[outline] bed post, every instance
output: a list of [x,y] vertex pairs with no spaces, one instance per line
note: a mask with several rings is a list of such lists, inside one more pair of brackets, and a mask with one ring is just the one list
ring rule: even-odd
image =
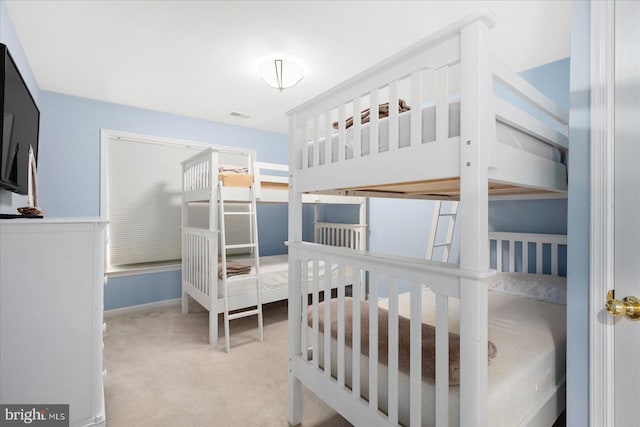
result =
[[302,391],[301,382],[297,377],[295,371],[296,357],[301,354],[301,301],[300,286],[302,278],[300,264],[296,258],[296,248],[290,245],[302,242],[302,196],[296,190],[296,182],[294,178],[296,170],[296,162],[297,130],[296,115],[292,114],[290,118],[289,143],[289,196],[288,213],[289,269],[288,300],[288,364],[288,421],[291,426],[299,425],[302,420]]
[[218,276],[217,271],[218,249],[219,230],[218,211],[218,193],[217,195],[218,187],[217,183],[218,175],[218,171],[219,155],[217,151],[211,150],[210,168],[208,172],[209,176],[210,189],[211,191],[209,205],[209,229],[212,233],[208,240],[210,257],[215,267],[210,269],[208,281],[209,285],[210,306],[209,315],[209,342],[211,346],[217,346],[218,338]]
[[[181,229],[182,250],[181,257],[181,312],[185,314],[189,313],[189,297],[185,290],[185,274],[187,266],[186,262],[185,249],[186,242],[185,239],[185,230]],[[181,196],[181,224],[183,227],[189,224],[188,209],[185,192],[186,188],[185,183],[185,174],[186,168],[185,163],[182,163],[181,188],[182,191]]]
[[[461,202],[460,223],[460,269],[483,272],[489,270],[488,239],[488,144],[492,141],[490,124],[493,120],[492,85],[487,44],[488,28],[493,25],[492,17],[485,15],[461,29],[461,101],[460,198]],[[488,314],[487,285],[480,280],[460,278],[461,383],[460,388],[460,424],[466,426],[486,426],[488,422],[487,405],[487,366]]]

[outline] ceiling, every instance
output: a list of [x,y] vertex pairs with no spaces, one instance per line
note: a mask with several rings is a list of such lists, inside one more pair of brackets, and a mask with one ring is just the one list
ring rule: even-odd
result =
[[[490,33],[491,52],[515,71],[519,71],[569,57],[571,2],[567,0],[437,1],[175,1],[168,0],[86,1],[28,1],[6,0],[6,6],[40,89],[280,133],[289,132],[285,112],[448,24],[480,8],[488,8],[497,16],[497,23]],[[258,68],[264,61],[276,57],[296,60],[305,70],[305,78],[297,86],[281,92],[266,86],[258,75]],[[249,115],[247,119],[230,116],[233,111]]]

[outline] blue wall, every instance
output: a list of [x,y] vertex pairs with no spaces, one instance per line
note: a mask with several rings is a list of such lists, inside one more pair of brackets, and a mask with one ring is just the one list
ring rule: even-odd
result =
[[590,66],[590,3],[579,0],[572,3],[571,65],[571,81],[570,140],[571,148],[569,164],[568,238],[570,242],[568,249],[567,361],[567,408],[566,421],[568,427],[589,426],[589,315],[590,199]]

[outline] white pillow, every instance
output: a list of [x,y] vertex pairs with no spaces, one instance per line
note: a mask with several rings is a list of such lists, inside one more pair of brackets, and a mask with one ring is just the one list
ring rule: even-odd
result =
[[488,286],[489,290],[553,303],[566,305],[566,278],[548,275],[531,274],[523,273],[497,273],[496,275],[488,279]]

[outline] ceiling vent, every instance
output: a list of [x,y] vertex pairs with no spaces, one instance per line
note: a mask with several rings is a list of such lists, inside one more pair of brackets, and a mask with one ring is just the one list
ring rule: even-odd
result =
[[234,111],[230,113],[231,116],[240,118],[245,119],[251,118],[250,117],[250,115],[239,112]]

